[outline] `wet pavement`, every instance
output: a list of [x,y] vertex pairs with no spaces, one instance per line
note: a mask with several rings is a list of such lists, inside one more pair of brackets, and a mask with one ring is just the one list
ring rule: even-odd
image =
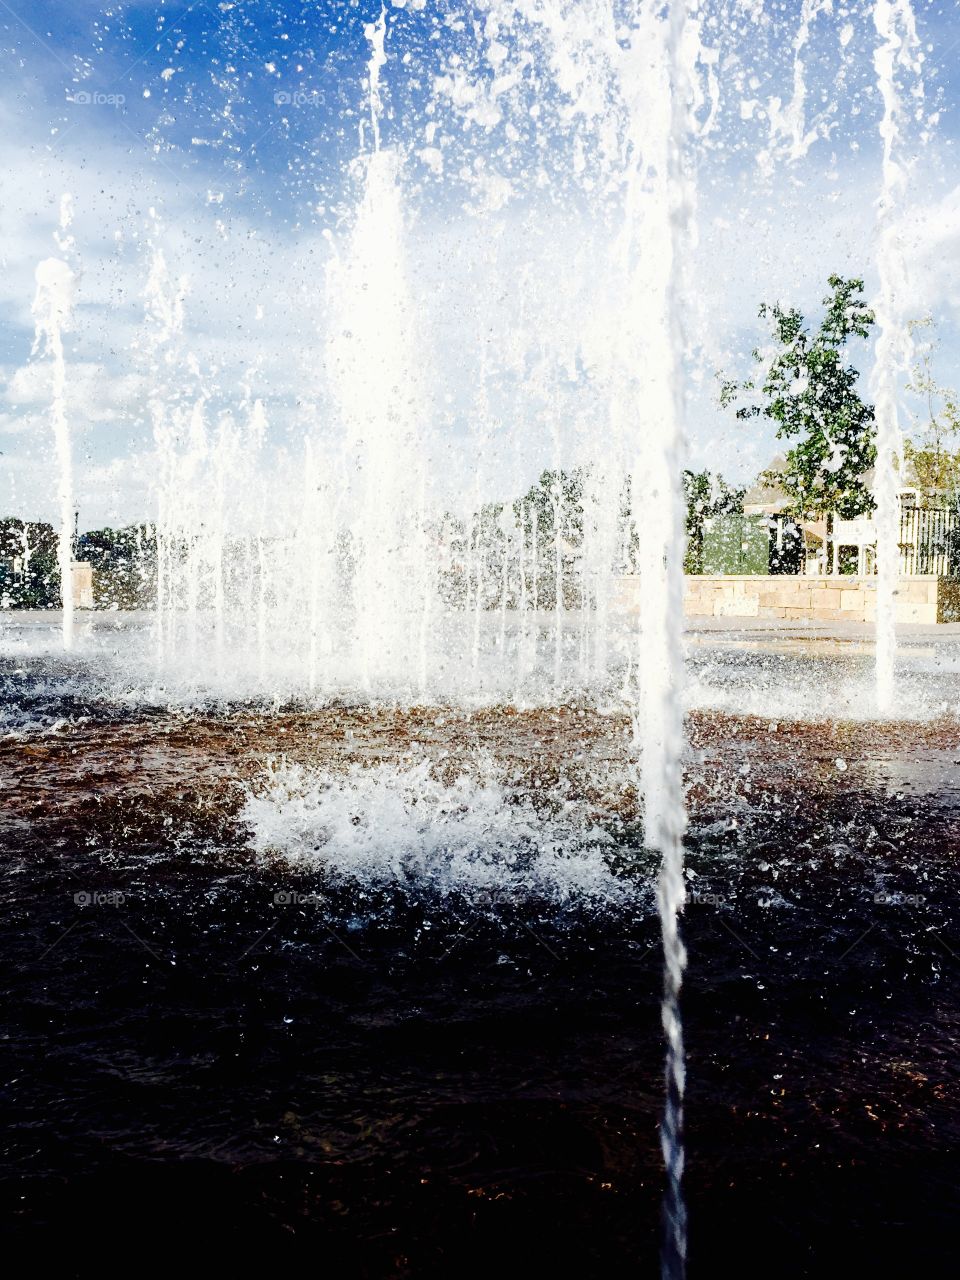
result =
[[[0,851],[3,856],[6,1134],[0,1181],[8,1237],[40,1266],[67,1257],[67,1274],[104,1274],[191,1255],[242,1271],[290,1262],[359,1277],[544,1272],[583,1276],[655,1274],[662,1179],[658,1143],[661,1089],[659,937],[652,890],[657,860],[643,848],[626,718],[580,706],[541,710],[353,707],[175,711],[101,704],[77,688],[60,704],[39,665],[9,672],[32,725],[0,739]],[[795,1276],[952,1270],[958,1156],[960,725],[953,717],[895,723],[755,717],[700,710],[688,717],[689,897],[682,926],[691,956],[685,992],[690,1273]],[[612,893],[544,892],[511,871],[501,895],[433,883],[420,860],[371,876],[349,861],[320,809],[310,855],[292,863],[282,841],[259,842],[248,817],[278,758],[323,782],[316,802],[344,787],[362,825],[376,794],[357,781],[384,768],[428,770],[441,798],[465,776],[497,776],[508,830],[514,812],[575,843],[566,815],[600,835]],[[459,791],[444,810],[445,831],[457,834]],[[413,837],[383,829],[384,850]]]

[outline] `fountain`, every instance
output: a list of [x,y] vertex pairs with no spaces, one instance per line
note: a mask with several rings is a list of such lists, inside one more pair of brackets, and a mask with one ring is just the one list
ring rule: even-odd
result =
[[[693,203],[686,144],[690,121],[692,41],[684,3],[662,12],[654,5],[638,5],[631,27],[619,25],[614,5],[594,5],[587,20],[544,10],[530,24],[507,4],[490,11],[474,80],[457,57],[450,93],[455,109],[492,123],[501,109],[483,63],[505,77],[503,36],[521,35],[518,59],[541,58],[555,83],[543,96],[556,116],[545,136],[581,156],[585,137],[603,143],[597,176],[583,182],[580,197],[603,180],[603,216],[618,224],[595,298],[597,333],[584,342],[587,373],[563,372],[570,358],[544,344],[529,388],[546,409],[551,468],[540,506],[519,505],[486,515],[479,467],[461,517],[463,562],[444,601],[440,530],[450,521],[427,483],[436,455],[424,389],[432,376],[406,264],[405,147],[383,145],[383,74],[389,62],[387,11],[365,26],[367,108],[360,125],[360,152],[351,170],[361,190],[343,244],[333,247],[326,274],[325,381],[331,424],[304,439],[303,504],[297,524],[270,534],[254,520],[243,530],[230,497],[248,474],[235,428],[222,426],[214,440],[192,428],[166,373],[180,365],[185,284],[171,281],[161,249],[154,247],[147,295],[153,431],[160,459],[157,543],[159,671],[197,661],[204,681],[235,675],[255,652],[254,682],[283,680],[325,698],[351,690],[421,703],[438,697],[561,700],[604,689],[626,655],[637,673],[630,690],[647,844],[662,857],[659,896],[666,972],[662,1016],[667,1045],[667,1097],[662,1146],[668,1173],[663,1274],[682,1276],[686,1247],[682,1191],[683,1048],[678,1000],[685,961],[677,924],[684,901],[682,747],[683,349],[682,267]],[[604,415],[609,454],[584,467],[579,502],[563,477],[562,417],[571,410],[571,387]],[[644,606],[637,636],[612,626],[613,577],[626,561],[643,583]],[[476,441],[481,452],[489,446],[495,371],[480,364]],[[229,590],[230,565],[241,565],[248,589]],[[576,561],[569,564],[574,519],[579,523]],[[619,512],[631,476],[629,519]],[[199,392],[191,413],[202,418],[205,396]],[[629,522],[644,533],[630,548]]]
[[893,705],[896,650],[896,621],[895,604],[900,570],[898,481],[903,442],[898,419],[898,380],[909,368],[911,349],[902,300],[907,288],[907,269],[896,215],[906,193],[909,165],[896,154],[900,142],[902,109],[898,89],[897,72],[911,72],[917,77],[922,94],[916,25],[910,0],[875,0],[874,22],[880,42],[873,57],[883,109],[880,132],[883,143],[882,190],[878,207],[878,266],[881,285],[876,314],[880,326],[873,377],[877,426],[877,564],[876,664],[877,704],[881,713],[889,713]]
[[[920,44],[910,0],[870,0],[833,32],[833,7],[815,0],[774,12],[762,0],[487,0],[435,14],[421,2],[347,12],[350,74],[322,160],[336,177],[310,189],[303,361],[281,386],[269,344],[237,317],[242,372],[194,328],[207,300],[161,201],[138,218],[142,318],[132,348],[144,388],[151,526],[142,535],[143,577],[152,585],[147,619],[75,617],[70,589],[75,500],[64,336],[76,277],[67,201],[61,216],[60,254],[37,267],[35,352],[50,358],[64,659],[23,645],[41,688],[15,732],[47,734],[57,769],[73,769],[74,707],[91,740],[97,821],[25,760],[23,780],[64,848],[104,849],[104,867],[124,866],[129,847],[218,880],[184,914],[216,951],[210,992],[264,981],[270,1025],[249,1040],[285,1036],[311,1083],[260,1124],[249,1151],[262,1140],[294,1151],[293,1163],[317,1160],[324,1193],[303,1192],[305,1221],[372,1192],[387,1242],[439,1180],[462,1184],[477,1221],[516,1194],[509,1171],[513,1125],[486,1084],[473,1027],[421,1091],[367,1082],[385,1062],[417,1076],[415,1027],[455,1024],[461,995],[485,1018],[489,990],[534,1004],[535,958],[582,963],[583,988],[610,983],[625,1043],[597,1056],[598,1090],[624,1085],[583,1155],[621,1142],[616,1175],[590,1181],[589,1223],[613,1242],[627,1231],[603,1197],[664,1182],[658,1247],[663,1280],[683,1280],[698,1237],[696,1206],[686,1215],[685,1034],[681,1006],[686,939],[716,986],[684,996],[697,1004],[687,1032],[712,1025],[707,1071],[730,1063],[729,1028],[712,1027],[713,990],[738,1001],[737,1038],[763,1056],[763,1088],[785,1133],[793,1101],[772,1054],[787,1034],[755,1010],[771,999],[763,965],[822,991],[827,963],[808,956],[808,918],[782,925],[787,945],[767,922],[824,867],[856,898],[901,874],[901,831],[876,796],[914,781],[897,753],[912,732],[934,768],[947,748],[930,726],[953,694],[927,689],[930,655],[898,652],[900,389],[908,360],[908,104],[919,101]],[[698,638],[685,654],[683,470],[723,452],[725,426],[703,441],[716,370],[747,355],[738,334],[712,335],[722,305],[748,313],[761,265],[790,287],[790,254],[773,271],[763,206],[805,202],[819,144],[835,154],[880,101],[874,389],[877,404],[877,627],[874,654],[801,651],[795,638]],[[432,1162],[429,1134],[444,1130],[444,1109],[476,1098],[491,1170],[442,1132],[443,1160]],[[401,1115],[404,1150],[427,1152],[396,1205],[371,1172]],[[736,200],[759,243],[719,284],[714,236],[730,250]],[[149,931],[127,928],[156,969],[181,963],[158,906]],[[890,731],[889,759],[870,758],[869,735],[913,696],[915,724]],[[359,1261],[371,1274],[409,1265],[403,1246]],[[851,816],[843,809],[851,760],[870,802]],[[705,1154],[716,1188],[737,1126]],[[355,1167],[342,1154],[354,1131],[374,1136]],[[69,713],[49,694],[45,662],[69,692]],[[662,948],[662,971],[648,990],[640,962]],[[211,1014],[219,1036],[258,1017]],[[915,1083],[923,1076],[904,1050],[890,1068]],[[221,5],[239,56],[244,15]],[[310,1087],[334,1115],[333,1136],[314,1115]],[[298,923],[267,961],[283,910]],[[258,318],[278,293],[272,274],[260,281]],[[271,879],[266,921],[247,897]],[[297,109],[296,93],[278,91],[283,128]],[[585,1042],[556,1048],[569,1076]],[[223,942],[233,921],[250,925],[242,946]],[[860,975],[839,987],[855,1016]],[[460,1097],[446,1076],[477,1072]],[[662,1068],[645,1111],[634,1100]],[[544,979],[559,1008],[564,980]]]
[[[72,585],[73,563],[74,507],[72,440],[66,409],[66,365],[62,334],[69,323],[74,291],[75,276],[64,256],[40,261],[36,269],[36,295],[32,306],[36,328],[33,352],[49,355],[51,362],[51,393],[50,416],[53,435],[60,525],[58,539],[57,560],[60,578],[63,648],[70,651],[74,643],[74,602]],[[73,240],[68,234],[72,216],[72,198],[66,194],[61,201],[60,232],[56,237],[58,246],[65,255],[73,248]]]
[[[327,283],[331,328],[326,362],[338,419],[342,425],[345,463],[344,496],[354,568],[348,621],[358,653],[360,686],[369,693],[376,675],[415,672],[418,695],[426,695],[430,637],[429,607],[433,584],[426,542],[423,416],[416,373],[417,351],[413,309],[405,278],[403,216],[399,178],[400,156],[380,146],[380,72],[385,63],[386,11],[364,31],[372,49],[368,68],[371,151],[358,159],[362,195],[344,255],[331,259]],[[326,607],[329,589],[317,606]]]

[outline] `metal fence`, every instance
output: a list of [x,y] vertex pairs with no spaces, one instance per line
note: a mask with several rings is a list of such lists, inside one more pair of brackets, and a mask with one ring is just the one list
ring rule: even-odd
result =
[[960,518],[956,509],[905,508],[901,512],[900,532],[901,574],[934,574],[944,576],[960,576]]

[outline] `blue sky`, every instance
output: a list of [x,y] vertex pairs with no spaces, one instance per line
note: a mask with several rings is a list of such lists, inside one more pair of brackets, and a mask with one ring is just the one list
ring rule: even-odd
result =
[[[273,451],[292,450],[312,420],[330,418],[322,377],[326,263],[345,241],[360,191],[353,160],[369,138],[364,80],[370,49],[363,27],[381,13],[379,4],[200,0],[196,3],[0,0],[0,146],[6,178],[0,200],[3,271],[0,283],[0,507],[30,515],[51,514],[43,368],[31,363],[33,270],[51,252],[63,192],[73,194],[77,308],[68,346],[81,525],[151,517],[152,441],[144,407],[150,391],[143,292],[153,246],[161,245],[172,275],[189,277],[181,355],[209,405],[221,408],[257,396],[265,403]],[[411,294],[430,378],[434,431],[468,451],[478,369],[484,370],[497,423],[483,460],[491,495],[516,493],[566,445],[522,386],[538,359],[559,369],[583,365],[579,316],[602,300],[591,279],[596,253],[616,235],[619,195],[608,141],[623,121],[600,102],[607,82],[591,51],[626,43],[630,6],[596,0],[451,5],[411,0],[388,6],[382,137],[401,150]],[[690,430],[692,461],[746,477],[768,461],[772,441],[724,417],[715,405],[714,373],[740,370],[759,333],[754,316],[763,297],[815,307],[830,271],[866,275],[868,293],[876,288],[872,225],[880,178],[872,3],[815,0],[708,0],[699,10],[699,134],[690,150],[697,169],[699,245],[689,260]],[[913,165],[902,233],[912,282],[904,313],[936,315],[941,343],[935,370],[945,383],[959,383],[957,306],[960,295],[960,191],[955,162],[960,86],[960,20],[956,4],[916,1],[925,97],[911,98],[902,151]],[[576,378],[557,392],[572,461],[589,457],[603,406],[579,407]],[[790,120],[801,122],[799,146],[790,139]]]

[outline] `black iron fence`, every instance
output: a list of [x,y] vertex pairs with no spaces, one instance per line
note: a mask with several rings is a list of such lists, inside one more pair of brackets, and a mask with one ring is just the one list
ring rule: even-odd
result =
[[960,576],[960,519],[957,509],[905,508],[901,510],[900,534],[901,574],[934,574],[944,576]]

